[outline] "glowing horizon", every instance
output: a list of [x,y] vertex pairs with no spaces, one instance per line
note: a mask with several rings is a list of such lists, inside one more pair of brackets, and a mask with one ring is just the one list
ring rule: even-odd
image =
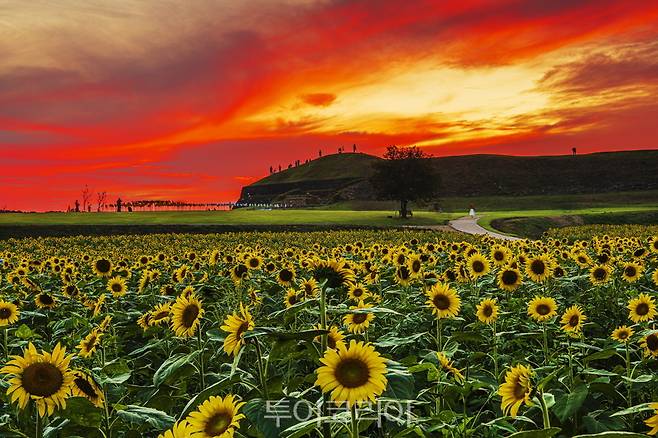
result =
[[521,155],[569,154],[572,146],[583,152],[658,148],[658,60],[658,1],[648,1],[639,6],[623,1],[430,1],[260,0],[251,2],[199,0],[194,2],[119,0],[112,2],[69,0],[57,2],[8,0],[0,9],[0,151],[2,158],[0,208],[33,210],[64,209],[76,199],[85,184],[116,199],[169,199],[196,202],[235,201],[241,187],[266,175],[270,167],[316,157],[319,148],[328,153],[356,143],[361,151],[379,155],[387,145],[418,145],[436,156],[490,153]]

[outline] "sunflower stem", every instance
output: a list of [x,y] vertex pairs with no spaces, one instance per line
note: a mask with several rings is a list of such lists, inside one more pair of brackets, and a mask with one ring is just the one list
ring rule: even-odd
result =
[[497,338],[496,323],[495,320],[492,324],[493,338],[493,352],[494,372],[496,381],[498,382],[498,359],[497,342]]
[[199,356],[200,375],[201,387],[201,391],[205,390],[206,386],[205,379],[205,374],[204,351],[204,347],[203,343],[201,326],[199,326],[197,335]]
[[262,357],[262,352],[260,344],[258,338],[254,338],[257,354],[258,367],[259,373],[259,377],[263,393],[264,399],[269,400],[268,390],[266,383],[266,370],[263,364]]
[[103,405],[104,409],[104,417],[106,425],[106,432],[105,434],[106,438],[111,438],[112,434],[111,427],[112,429],[112,424],[110,420],[110,415],[108,397],[107,389],[107,385],[104,385],[103,388],[104,401]]
[[357,415],[356,407],[356,403],[352,403],[350,407],[351,411],[351,438],[359,438],[358,420]]
[[[326,331],[327,329],[326,300],[326,290],[323,284],[320,288],[320,303],[319,301],[320,309],[320,329]],[[320,356],[323,356],[327,349],[328,345],[328,334],[321,335],[321,351]],[[323,424],[323,434],[324,438],[331,438],[331,425],[325,421]],[[322,416],[325,416],[327,412],[328,395],[324,392],[322,396],[323,400],[321,411]]]
[[437,351],[441,352],[442,350],[442,318],[439,318],[437,322],[436,334],[437,344]]
[[37,407],[36,411],[35,430],[35,438],[42,438],[41,423],[41,418]]
[[9,328],[5,327],[3,329],[3,342],[4,354],[5,358],[9,358],[8,341],[8,329]]
[[544,399],[544,395],[542,391],[538,395],[538,397],[539,401],[542,412],[543,421],[544,429],[549,429],[551,426],[550,422],[550,418],[548,408]]
[[547,326],[546,322],[543,322],[543,343],[544,361],[544,365],[548,365],[548,341]]
[[628,390],[627,400],[629,408],[632,407],[632,383],[630,380],[632,377],[631,365],[630,354],[629,344],[628,339],[625,343],[626,363],[627,372],[627,376],[629,380],[627,383],[627,392]]
[[573,388],[574,382],[573,361],[573,357],[571,345],[571,339],[569,334],[567,334],[568,355],[569,363],[569,373],[571,385],[571,388]]

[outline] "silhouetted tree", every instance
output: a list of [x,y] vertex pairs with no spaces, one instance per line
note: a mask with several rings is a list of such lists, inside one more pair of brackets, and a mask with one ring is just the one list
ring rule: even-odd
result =
[[384,155],[384,159],[374,165],[374,173],[370,180],[371,183],[382,199],[392,199],[400,201],[400,215],[403,219],[408,217],[408,203],[412,201],[429,199],[438,194],[440,183],[440,176],[430,160],[431,156],[416,147],[404,147],[390,146]]
[[107,193],[105,192],[98,192],[97,195],[97,211],[100,212],[105,205],[107,197]]
[[92,193],[87,184],[82,190],[81,194],[82,200],[82,210],[86,212],[88,208],[91,204]]

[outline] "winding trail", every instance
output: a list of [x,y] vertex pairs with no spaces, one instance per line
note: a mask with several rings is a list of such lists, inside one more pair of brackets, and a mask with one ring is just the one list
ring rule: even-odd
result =
[[488,235],[498,239],[509,240],[520,240],[516,237],[510,236],[489,231],[481,226],[477,222],[480,217],[471,218],[469,215],[461,218],[450,221],[449,226],[456,230],[467,234],[480,235]]

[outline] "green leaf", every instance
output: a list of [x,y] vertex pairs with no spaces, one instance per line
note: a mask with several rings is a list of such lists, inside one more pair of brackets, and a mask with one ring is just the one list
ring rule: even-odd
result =
[[14,333],[15,336],[20,338],[24,340],[30,339],[30,338],[34,337],[34,333],[26,324],[22,324]]
[[179,421],[187,416],[190,412],[209,398],[218,394],[224,389],[239,382],[241,377],[237,376],[234,376],[232,377],[227,377],[215,383],[193,397],[182,410],[178,417]]
[[550,428],[538,430],[517,432],[508,436],[508,438],[550,438],[558,434],[562,430],[559,428]]
[[651,375],[641,375],[635,378],[629,378],[625,376],[622,376],[622,379],[629,382],[636,383],[646,383],[652,381],[654,377]]
[[407,368],[395,362],[389,361],[388,368],[388,372],[386,375],[388,382],[386,390],[381,396],[402,400],[409,400],[415,398],[414,389],[414,384],[415,380],[412,374],[407,369]]
[[127,381],[131,376],[131,371],[126,362],[118,359],[105,365],[105,366],[100,373],[99,383],[103,385],[106,384],[115,384],[120,385]]
[[588,395],[588,388],[584,385],[579,385],[572,390],[572,392],[557,398],[556,402],[552,409],[555,414],[560,420],[563,423],[574,415],[580,409]]
[[90,401],[83,397],[72,397],[67,399],[66,404],[66,409],[58,412],[58,416],[65,418],[79,425],[89,427],[99,427],[101,424],[103,416],[101,409],[93,405]]
[[652,403],[643,403],[611,414],[611,417],[619,416],[623,416],[631,414],[634,414],[645,411],[654,410],[651,406]]
[[646,435],[637,433],[630,432],[610,431],[605,431],[607,432],[602,432],[594,434],[586,434],[574,436],[573,438],[592,438],[596,437],[607,438],[646,438]]
[[311,420],[317,420],[313,410],[313,406],[307,401],[291,397],[286,397],[279,400],[266,401],[262,399],[253,399],[247,402],[242,408],[242,412],[251,423],[267,438],[277,438],[282,436],[282,432],[299,423],[305,423]]
[[381,337],[378,341],[373,344],[376,346],[382,348],[396,347],[409,344],[415,343],[419,339],[426,335],[426,333],[419,333],[413,335],[402,337],[391,336],[387,336]]
[[602,360],[607,359],[613,356],[617,353],[615,348],[611,348],[599,351],[598,351],[587,356],[584,359],[585,362],[589,362],[595,360]]
[[175,422],[174,418],[159,410],[135,405],[129,405],[124,408],[116,411],[117,416],[127,423],[133,425],[141,426],[147,424],[151,429],[164,430],[170,428]]
[[190,367],[199,354],[198,350],[188,354],[180,353],[172,356],[165,360],[154,374],[153,378],[154,386],[158,387],[164,383],[173,381],[179,374],[182,374],[182,369],[185,367]]

